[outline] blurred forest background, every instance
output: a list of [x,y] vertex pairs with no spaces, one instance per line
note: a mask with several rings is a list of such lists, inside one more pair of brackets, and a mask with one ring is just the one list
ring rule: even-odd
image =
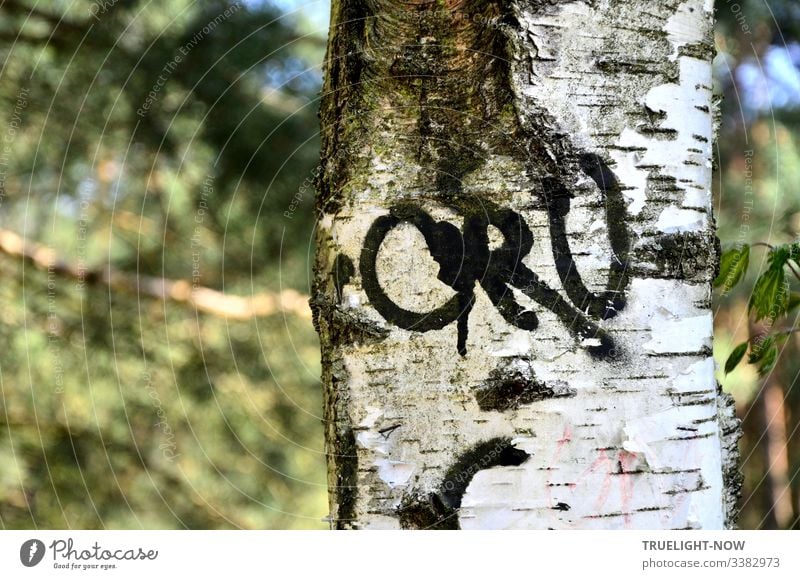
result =
[[[123,0],[0,0],[0,276],[0,340],[0,527],[5,528],[327,528],[318,344],[307,305],[313,232],[313,182],[318,161],[317,107],[329,6],[327,1]],[[800,237],[800,4],[795,0],[717,0],[717,86],[723,100],[715,194],[721,243],[790,242]],[[747,364],[719,379],[735,395],[745,427],[742,450],[744,483],[741,528],[800,527],[800,394],[794,384],[800,370],[799,335],[787,343],[775,370],[764,380]],[[722,364],[736,344],[760,329],[747,320],[747,299],[762,256],[755,253],[748,280],[717,301],[715,355]]]
[[[766,243],[774,245],[800,241],[800,4],[795,0],[716,0],[717,18],[715,73],[718,93],[724,97],[717,146],[714,196],[718,233],[724,249],[740,244]],[[793,334],[781,349],[775,368],[762,378],[752,365],[742,364],[732,373],[717,372],[724,389],[734,395],[739,416],[743,419],[744,434],[740,446],[744,482],[739,527],[746,529],[800,529],[800,385],[796,384],[800,371],[800,334]],[[726,296],[718,292],[715,310],[714,354],[721,369],[735,345],[768,330],[763,323],[755,324],[748,315],[748,302],[756,278],[768,265],[766,247],[754,247],[747,279]],[[774,320],[776,328],[791,328],[799,325],[795,315]]]

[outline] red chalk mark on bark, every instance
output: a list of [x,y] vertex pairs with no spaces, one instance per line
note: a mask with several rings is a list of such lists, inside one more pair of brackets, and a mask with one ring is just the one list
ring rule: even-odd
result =
[[598,514],[607,500],[611,489],[611,478],[613,470],[613,463],[604,449],[599,451],[599,457],[581,474],[581,480],[587,475],[594,472],[602,466],[605,467],[605,476],[603,479],[594,509]]
[[[548,464],[548,473],[545,479],[545,494],[548,505],[556,504],[552,497],[552,482],[551,478],[554,471],[552,469],[553,465],[558,464],[560,456],[566,444],[572,441],[572,429],[570,425],[566,424],[560,439],[556,440],[556,445],[553,455]],[[571,493],[577,485],[574,482],[567,485]],[[551,515],[551,519],[557,518],[555,511]]]
[[637,456],[625,450],[620,450],[618,454],[618,463],[621,468],[621,472],[618,476],[620,485],[621,509],[624,514],[624,523],[627,529],[630,527],[631,520],[630,511],[630,505],[633,494],[633,488],[634,478],[626,472],[631,470],[637,460]]

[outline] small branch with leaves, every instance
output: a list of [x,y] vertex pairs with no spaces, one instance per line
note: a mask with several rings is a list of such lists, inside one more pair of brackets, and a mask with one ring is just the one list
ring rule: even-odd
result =
[[764,243],[741,244],[724,252],[721,258],[719,275],[714,282],[714,287],[722,288],[723,295],[727,295],[745,276],[750,262],[751,247],[768,247],[767,267],[757,278],[748,302],[748,314],[753,314],[755,322],[765,321],[766,331],[736,346],[725,363],[725,374],[732,372],[742,360],[749,349],[748,363],[756,365],[760,376],[766,376],[774,367],[777,361],[779,348],[796,329],[776,328],[775,323],[778,318],[788,315],[800,306],[800,293],[791,291],[790,274],[800,281],[800,243],[786,244],[777,246]]

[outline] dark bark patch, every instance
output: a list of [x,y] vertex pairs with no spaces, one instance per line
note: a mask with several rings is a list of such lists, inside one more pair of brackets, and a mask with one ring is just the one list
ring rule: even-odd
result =
[[499,368],[492,371],[486,381],[474,390],[476,400],[481,410],[486,411],[498,411],[503,412],[516,409],[523,405],[550,398],[571,397],[576,396],[576,390],[569,388],[565,383],[561,382],[548,385],[536,380],[532,373],[517,369]]
[[636,263],[650,264],[655,266],[657,272],[646,272],[651,277],[660,277],[674,279],[692,280],[711,276],[717,262],[717,240],[712,232],[699,233],[695,232],[684,232],[675,234],[661,235],[648,240],[635,249],[634,254]]
[[337,297],[337,303],[341,304],[342,302],[343,289],[350,281],[355,272],[355,269],[352,261],[346,254],[340,254],[335,258],[332,270],[333,280]]
[[459,529],[457,513],[443,504],[440,497],[434,493],[424,496],[414,496],[406,498],[398,509],[398,514],[401,526],[405,529],[428,530],[455,530]]
[[328,336],[332,343],[339,345],[366,344],[373,344],[381,342],[389,336],[389,329],[354,310],[345,310],[326,299],[317,297],[309,300],[314,314],[314,323],[319,333],[324,325]]
[[357,478],[358,462],[356,450],[356,442],[353,430],[349,425],[342,425],[337,431],[334,447],[339,455],[333,463],[336,486],[334,493],[337,498],[338,510],[336,518],[332,523],[333,529],[343,529],[352,528],[356,521],[355,512],[357,493]]
[[657,61],[643,60],[624,60],[616,58],[609,58],[604,57],[596,59],[596,67],[604,73],[611,74],[617,74],[621,73],[628,74],[654,75],[660,72],[661,63]]

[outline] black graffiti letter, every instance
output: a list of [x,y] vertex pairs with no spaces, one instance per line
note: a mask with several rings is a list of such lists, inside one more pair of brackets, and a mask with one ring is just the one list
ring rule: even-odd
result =
[[538,326],[538,321],[534,313],[523,309],[514,299],[510,287],[515,287],[532,300],[556,314],[559,319],[573,334],[585,339],[596,339],[600,343],[586,347],[590,354],[600,357],[607,355],[614,347],[613,341],[608,334],[591,321],[579,310],[573,307],[556,291],[540,280],[538,276],[523,264],[523,260],[529,253],[533,246],[533,235],[524,220],[519,214],[507,209],[494,209],[486,212],[488,219],[487,225],[493,225],[504,235],[504,243],[490,254],[486,272],[479,280],[482,286],[499,311],[508,322],[522,329],[533,330]]
[[624,220],[626,209],[621,189],[615,175],[597,154],[583,154],[580,159],[580,167],[597,185],[603,194],[606,222],[612,257],[605,291],[598,294],[589,291],[584,284],[575,264],[566,234],[565,219],[570,209],[570,197],[560,182],[549,182],[546,191],[552,247],[556,268],[565,291],[578,310],[587,311],[590,316],[597,319],[609,319],[625,307],[625,294],[629,281],[629,273],[627,261],[630,245],[628,230]]
[[[368,230],[360,258],[360,271],[364,290],[375,309],[389,322],[403,329],[424,332],[441,329],[454,321],[458,320],[458,350],[461,355],[466,355],[467,320],[474,301],[474,278],[470,275],[473,269],[470,263],[469,252],[465,251],[464,240],[456,227],[446,222],[436,222],[421,208],[408,204],[398,204],[392,208],[389,215],[378,218]],[[378,251],[387,234],[402,222],[413,224],[423,235],[433,257],[441,267],[437,278],[452,288],[458,293],[442,306],[430,312],[420,313],[409,311],[395,304],[384,292],[377,277],[376,264]]]

